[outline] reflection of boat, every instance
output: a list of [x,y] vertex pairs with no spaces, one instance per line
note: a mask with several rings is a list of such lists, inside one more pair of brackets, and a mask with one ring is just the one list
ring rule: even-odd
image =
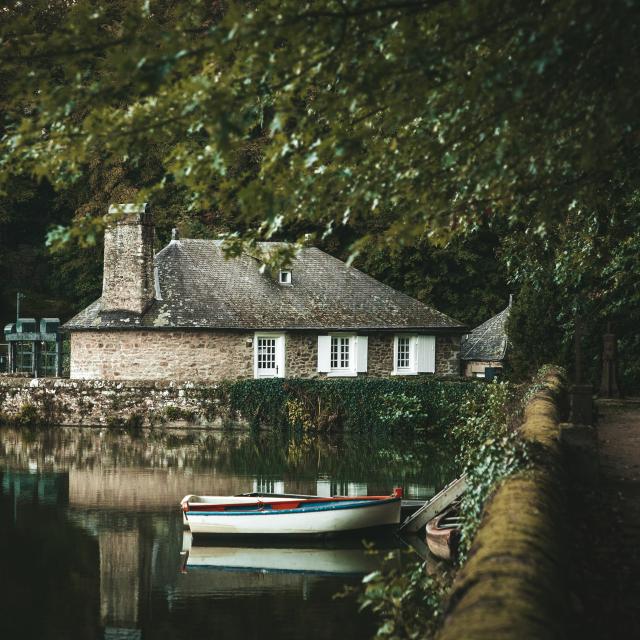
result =
[[[287,538],[269,538],[267,544],[248,543],[240,545],[237,540],[219,538],[215,545],[200,546],[190,532],[184,531],[183,538],[180,568],[182,572],[188,569],[203,568],[233,571],[257,571],[261,573],[281,572],[352,575],[369,573],[379,568],[381,561],[380,552],[388,558],[390,553],[399,560],[398,538],[391,532],[380,533],[369,538],[365,545],[361,538],[349,537],[334,538],[330,540],[323,538],[308,538],[298,541]],[[375,554],[368,550],[375,549]]]
[[344,533],[388,525],[399,525],[402,491],[397,488],[392,496],[323,497],[295,496],[278,497],[266,495],[250,496],[203,496],[187,495],[181,504],[187,524],[193,534],[252,535],[298,535]]
[[442,559],[449,560],[453,559],[457,553],[460,537],[460,520],[459,516],[458,503],[454,503],[450,508],[428,522],[426,526],[426,537],[427,545],[432,554]]
[[249,547],[202,547],[194,546],[189,550],[186,568],[209,567],[219,569],[270,572],[286,572],[324,574],[364,574],[373,571],[379,567],[380,559],[367,553],[365,549],[333,548],[271,548]]

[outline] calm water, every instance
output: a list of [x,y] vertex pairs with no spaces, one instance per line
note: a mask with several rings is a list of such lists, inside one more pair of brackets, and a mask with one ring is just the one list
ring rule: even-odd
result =
[[[266,548],[243,546],[191,546],[190,537],[183,532],[178,502],[187,493],[234,494],[256,490],[326,495],[388,494],[396,484],[404,486],[407,497],[427,498],[453,477],[448,452],[414,438],[345,435],[330,437],[247,431],[147,433],[137,436],[100,430],[62,428],[45,432],[0,428],[0,638],[143,638],[147,639],[250,638],[370,638],[376,623],[369,615],[358,614],[355,600],[332,598],[347,585],[358,585],[362,576],[378,566],[379,558],[363,552],[360,541]],[[400,549],[400,541],[377,541],[382,546]],[[404,553],[397,552],[399,562],[406,561]]]

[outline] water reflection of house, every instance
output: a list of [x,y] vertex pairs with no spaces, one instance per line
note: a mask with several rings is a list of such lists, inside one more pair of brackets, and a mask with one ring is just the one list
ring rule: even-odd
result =
[[[390,492],[390,487],[384,483],[376,484],[354,481],[336,480],[326,477],[315,480],[290,478],[278,479],[271,477],[257,476],[253,482],[252,491],[268,493],[286,493],[327,497],[338,495],[348,496],[369,495],[384,495]],[[405,496],[418,499],[427,499],[435,495],[435,486],[413,483],[404,485]]]
[[231,495],[251,491],[254,480],[250,477],[243,478],[214,470],[204,473],[195,472],[188,474],[181,470],[175,472],[169,469],[107,468],[98,468],[73,469],[69,470],[69,501],[72,507],[96,507],[129,511],[177,510],[182,496],[195,491],[202,493],[217,495]]
[[328,479],[320,479],[316,481],[316,494],[323,497],[329,497],[335,495],[344,495],[349,496],[364,495],[368,494],[368,483],[348,482],[342,482],[332,481]]
[[155,580],[162,584],[173,581],[176,567],[167,568],[158,562],[159,548],[171,547],[160,555],[178,558],[182,522],[170,513],[178,511],[179,499],[196,485],[231,491],[247,488],[238,480],[222,474],[213,473],[188,475],[161,469],[150,469],[143,472],[138,468],[99,468],[73,469],[69,470],[69,495],[70,517],[98,539],[100,566],[100,618],[105,630],[105,639],[135,639],[141,637],[144,620],[151,615],[149,600]]
[[104,630],[104,639],[134,639],[142,637],[142,631],[152,617],[151,595],[157,589],[163,590],[175,581],[182,538],[182,521],[171,514],[145,513],[124,513],[118,510],[105,511],[75,506],[69,511],[69,518],[97,539],[99,554],[99,591],[100,623]]
[[3,494],[12,496],[14,503],[25,501],[40,504],[62,505],[68,503],[69,495],[69,481],[67,472],[52,472],[42,473],[35,471],[26,471],[7,470],[0,471],[1,485]]
[[124,637],[140,637],[141,633],[137,628],[139,619],[138,615],[140,600],[140,586],[141,572],[140,561],[141,549],[139,531],[128,531],[122,532],[106,531],[99,534],[98,538],[100,559],[100,606],[101,622],[113,637],[122,638],[122,634],[115,634],[115,629],[132,631]]

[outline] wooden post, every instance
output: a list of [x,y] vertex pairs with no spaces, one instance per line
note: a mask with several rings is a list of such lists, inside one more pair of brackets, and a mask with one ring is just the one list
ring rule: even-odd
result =
[[602,375],[599,396],[606,398],[619,398],[621,395],[617,379],[617,336],[611,331],[611,323],[607,322],[607,332],[603,336]]
[[63,361],[63,342],[62,337],[59,332],[56,337],[55,356],[55,377],[62,377]]
[[592,425],[593,421],[593,385],[582,382],[583,374],[583,364],[581,343],[583,334],[582,323],[580,318],[576,318],[575,327],[575,381],[569,390],[571,411],[570,421],[574,424]]

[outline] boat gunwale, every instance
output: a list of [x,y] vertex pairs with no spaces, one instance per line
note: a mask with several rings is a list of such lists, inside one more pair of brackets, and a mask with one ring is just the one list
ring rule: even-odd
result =
[[266,509],[244,510],[233,511],[229,510],[225,511],[219,510],[201,511],[189,510],[185,511],[186,517],[193,516],[256,516],[296,514],[353,509],[358,509],[383,505],[401,501],[401,497],[387,497],[383,498],[370,499],[364,498],[354,500],[349,504],[344,504],[344,501],[338,502],[328,502],[330,501],[319,502],[303,503],[299,507],[291,509]]
[[328,576],[355,577],[365,575],[368,571],[335,571],[321,570],[299,569],[277,569],[247,566],[249,567],[242,567],[195,564],[189,564],[187,561],[186,568],[188,572],[195,571],[209,571],[213,572],[218,571],[226,573],[249,573],[274,574]]

